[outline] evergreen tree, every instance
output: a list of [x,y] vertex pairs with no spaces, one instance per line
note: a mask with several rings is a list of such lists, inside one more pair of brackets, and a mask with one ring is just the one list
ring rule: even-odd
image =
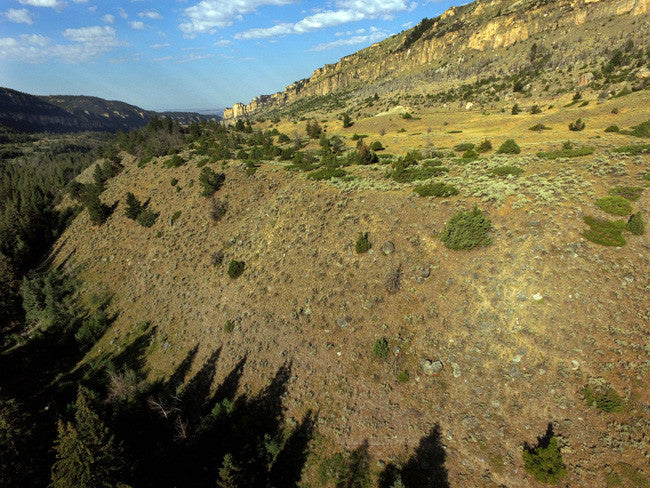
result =
[[241,483],[241,468],[237,466],[234,462],[232,454],[228,453],[224,457],[222,465],[219,469],[219,478],[216,485],[220,488],[238,488]]
[[138,199],[137,199],[133,193],[128,192],[126,196],[126,205],[127,205],[126,209],[125,214],[128,218],[132,220],[136,220],[142,211],[142,206]]
[[88,211],[91,223],[94,225],[101,225],[105,221],[109,214],[109,208],[100,201],[99,196],[100,189],[98,188],[93,191],[88,191],[84,197],[83,201],[85,207]]

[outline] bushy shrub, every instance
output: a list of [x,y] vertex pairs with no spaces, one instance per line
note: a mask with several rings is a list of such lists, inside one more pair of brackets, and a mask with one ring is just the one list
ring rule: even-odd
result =
[[82,348],[89,348],[102,337],[104,333],[110,325],[110,322],[106,314],[102,311],[98,311],[91,317],[85,320],[76,333],[75,338]]
[[496,152],[499,154],[520,154],[521,150],[520,146],[516,143],[514,139],[507,139],[499,148]]
[[327,167],[314,171],[307,174],[307,178],[315,180],[325,180],[333,178],[340,178],[346,176],[347,174],[343,169]]
[[623,197],[617,195],[605,197],[595,201],[596,205],[602,210],[613,215],[629,215],[632,211],[632,207],[629,201]]
[[408,371],[406,370],[402,370],[397,376],[397,381],[401,383],[407,383],[410,379],[410,375]]
[[533,131],[537,131],[540,132],[544,130],[551,130],[551,127],[549,127],[541,123],[539,123],[535,125],[530,127],[529,130]]
[[637,137],[646,138],[650,137],[650,119],[644,122],[632,127],[631,135]]
[[616,187],[609,191],[610,195],[615,196],[617,195],[625,198],[631,201],[637,201],[640,197],[644,189],[643,187],[637,187],[623,186],[621,187]]
[[603,388],[594,391],[590,385],[586,385],[583,390],[583,396],[586,403],[590,406],[594,406],[607,413],[618,412],[622,410],[623,408],[621,399],[617,392],[611,387]]
[[465,160],[473,160],[477,158],[478,158],[479,154],[473,149],[469,149],[463,153],[461,157]]
[[235,323],[232,321],[227,321],[224,326],[223,328],[224,332],[229,333],[233,332],[235,327]]
[[472,149],[474,149],[475,145],[474,143],[468,142],[463,142],[454,146],[454,150],[459,152],[463,152]]
[[201,171],[199,178],[199,182],[202,186],[202,190],[201,195],[205,197],[209,197],[213,195],[217,190],[219,190],[225,180],[225,174],[216,172],[209,167],[204,167]]
[[389,346],[388,342],[386,338],[382,338],[376,340],[373,345],[372,350],[374,356],[380,359],[386,359],[389,354]]
[[242,275],[244,271],[245,267],[245,262],[241,261],[231,260],[228,267],[227,273],[230,278],[235,279]]
[[621,130],[620,129],[617,125],[609,125],[604,131],[604,132],[609,133],[617,133]]
[[521,111],[521,110],[520,106],[516,103],[512,106],[511,113],[512,115],[516,115],[520,113]]
[[424,197],[428,196],[441,197],[447,197],[456,195],[460,192],[458,190],[455,186],[437,182],[439,183],[431,183],[423,185],[419,185],[414,188],[414,190],[419,196]]
[[165,161],[164,166],[168,168],[176,168],[182,166],[186,162],[184,158],[177,154],[175,154],[169,159]]
[[626,229],[631,233],[635,235],[643,235],[645,232],[645,224],[641,212],[633,213],[626,225]]
[[574,148],[570,147],[559,150],[544,152],[538,152],[537,156],[541,158],[548,159],[568,158],[575,157],[579,157],[593,154],[594,150],[594,147],[584,146],[580,148]]
[[530,112],[532,114],[538,114],[542,113],[542,111],[538,104],[536,104],[531,107]]
[[371,244],[368,239],[368,232],[364,233],[360,233],[355,243],[355,250],[357,254],[362,254],[367,252],[372,248]]
[[492,175],[504,177],[507,176],[512,176],[516,177],[524,173],[524,169],[519,167],[510,165],[500,166],[493,168],[490,172]]
[[569,130],[574,131],[583,131],[586,126],[586,125],[579,117],[575,122],[571,122],[569,125]]
[[150,209],[146,209],[141,211],[137,218],[137,222],[142,226],[148,228],[152,226],[156,221],[159,215],[159,214],[155,212]]
[[216,222],[220,221],[226,213],[228,205],[226,200],[220,200],[216,198],[213,198],[210,211],[210,215],[213,221]]
[[446,247],[457,250],[471,249],[478,246],[487,246],[493,241],[488,234],[491,228],[491,222],[488,216],[476,207],[470,211],[460,210],[451,217],[441,235],[441,240]]
[[563,463],[557,439],[556,437],[551,437],[546,446],[541,445],[534,448],[525,448],[523,452],[523,460],[526,471],[534,476],[537,481],[549,484],[555,484],[567,474],[566,469]]
[[492,150],[493,147],[491,141],[487,139],[485,139],[475,148],[478,153],[484,153],[490,150]]
[[384,149],[384,148],[381,142],[379,141],[375,141],[370,145],[371,150],[376,151],[380,151]]
[[639,154],[650,153],[650,143],[646,144],[636,144],[626,145],[617,147],[612,151],[615,153],[631,154],[634,155]]
[[583,220],[590,227],[582,233],[586,239],[598,244],[608,246],[622,246],[626,244],[626,241],[621,233],[626,227],[626,221],[612,221],[605,219],[599,219],[589,216],[585,216]]

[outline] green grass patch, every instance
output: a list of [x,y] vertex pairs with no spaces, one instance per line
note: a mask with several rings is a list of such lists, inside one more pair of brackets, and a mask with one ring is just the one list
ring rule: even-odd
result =
[[503,177],[512,176],[516,177],[524,173],[524,169],[516,166],[508,165],[503,166],[499,166],[490,170],[490,174],[497,176]]
[[544,152],[538,152],[537,156],[541,158],[548,159],[568,158],[585,156],[590,155],[594,153],[594,147],[584,146],[580,148],[564,149],[554,151]]
[[606,197],[596,200],[595,204],[602,210],[610,214],[619,216],[628,215],[632,213],[632,207],[630,202],[625,198],[621,196],[616,195]]
[[542,132],[540,131],[548,130],[552,130],[552,128],[541,123],[539,123],[535,125],[530,127],[528,130]]
[[616,187],[610,190],[609,194],[613,196],[620,196],[625,198],[631,201],[637,201],[640,197],[644,189],[645,188],[639,187],[622,186],[620,187]]
[[650,143],[645,144],[637,144],[627,145],[621,146],[614,148],[612,152],[619,153],[635,155],[645,153],[650,153]]
[[341,178],[347,175],[345,171],[339,168],[333,168],[328,167],[313,171],[307,174],[307,178],[315,180],[328,180],[334,178]]
[[460,192],[458,190],[455,186],[437,182],[439,183],[432,183],[421,185],[416,186],[414,189],[415,193],[422,197],[432,196],[437,197],[448,197],[456,195]]
[[589,216],[584,216],[584,222],[590,227],[583,232],[583,236],[594,243],[606,246],[622,246],[626,244],[626,241],[622,233],[626,226],[626,221],[612,221],[605,219],[599,219]]
[[607,413],[618,412],[623,409],[622,401],[619,395],[613,388],[609,387],[599,390],[594,391],[590,385],[588,385],[583,388],[583,396],[587,404],[595,407]]

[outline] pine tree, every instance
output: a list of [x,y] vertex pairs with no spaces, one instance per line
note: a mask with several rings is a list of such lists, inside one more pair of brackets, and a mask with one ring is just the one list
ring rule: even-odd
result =
[[142,205],[138,200],[132,192],[128,192],[126,196],[126,203],[127,207],[125,211],[125,215],[132,220],[136,220],[142,211]]
[[220,488],[237,488],[241,483],[241,468],[237,466],[234,462],[232,454],[228,453],[224,457],[222,465],[219,469],[219,478],[216,485]]
[[108,207],[101,202],[99,198],[99,191],[89,191],[84,197],[84,205],[88,212],[92,225],[101,225],[106,219],[108,217],[109,211]]
[[91,455],[86,448],[77,431],[72,424],[59,421],[58,426],[58,437],[55,443],[54,448],[56,452],[56,461],[53,466],[51,475],[53,488],[66,488],[73,487],[83,488],[92,486],[92,468],[93,460]]

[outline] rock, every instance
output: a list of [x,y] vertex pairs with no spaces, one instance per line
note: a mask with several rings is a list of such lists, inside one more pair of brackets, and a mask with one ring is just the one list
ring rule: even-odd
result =
[[436,360],[437,361],[432,361],[428,359],[424,359],[422,362],[422,368],[425,375],[432,376],[436,376],[441,372],[444,367],[442,361]]
[[543,299],[543,295],[539,293],[535,293],[532,297],[534,300],[539,301]]
[[392,254],[394,252],[395,248],[394,244],[390,241],[386,241],[381,247],[381,251],[386,255]]
[[352,319],[351,317],[347,316],[341,316],[343,317],[339,317],[336,321],[337,325],[342,329],[346,328],[350,323]]
[[461,376],[461,372],[460,368],[458,364],[454,362],[452,362],[451,365],[454,377],[457,378]]
[[572,360],[572,369],[575,370],[579,369],[580,365],[580,363],[576,360]]
[[421,266],[419,270],[419,273],[422,278],[428,278],[430,275],[430,266]]

